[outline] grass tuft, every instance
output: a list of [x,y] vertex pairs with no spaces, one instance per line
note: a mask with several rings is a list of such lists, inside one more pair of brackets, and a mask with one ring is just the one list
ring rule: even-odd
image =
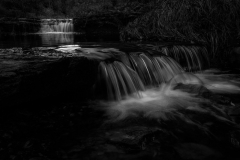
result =
[[[140,16],[121,30],[121,39],[124,40],[130,39],[161,41],[171,41],[195,43],[204,45],[208,48],[210,60],[224,60],[229,48],[236,40],[239,36],[240,26],[240,1],[236,0],[158,0],[153,2],[149,2],[146,6],[148,10],[146,13]],[[221,59],[217,58],[221,57]]]

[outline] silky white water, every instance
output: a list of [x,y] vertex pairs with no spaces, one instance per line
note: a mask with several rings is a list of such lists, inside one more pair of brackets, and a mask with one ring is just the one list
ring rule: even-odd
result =
[[[188,117],[183,113],[187,111],[192,111],[197,112],[201,114],[211,115],[218,120],[227,123],[232,123],[229,119],[225,111],[231,108],[216,105],[207,97],[202,97],[200,92],[203,90],[206,92],[229,93],[235,94],[236,93],[240,93],[240,81],[228,79],[234,75],[224,74],[215,75],[214,73],[218,73],[221,71],[215,70],[209,70],[200,73],[193,74],[189,74],[189,73],[177,75],[170,81],[167,83],[162,83],[159,87],[155,88],[154,87],[140,92],[141,97],[135,96],[136,92],[130,96],[128,96],[124,99],[119,101],[107,102],[102,102],[103,105],[106,112],[106,114],[111,122],[115,122],[130,118],[136,118],[143,117],[149,119],[154,119],[160,122],[170,120],[179,119],[179,118],[190,123],[196,124],[194,118]],[[183,87],[177,87],[180,83]]]
[[41,28],[39,32],[40,33],[70,33],[74,31],[73,26],[73,20],[71,19],[42,19],[41,22]]

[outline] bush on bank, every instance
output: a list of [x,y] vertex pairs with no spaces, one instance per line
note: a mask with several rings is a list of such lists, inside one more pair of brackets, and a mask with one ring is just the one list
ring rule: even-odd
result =
[[[179,41],[183,42],[199,43],[204,44],[208,46],[210,50],[210,54],[211,58],[215,58],[219,56],[216,55],[222,55],[219,57],[224,58],[226,49],[234,43],[239,36],[240,18],[240,0],[156,0],[156,1],[148,3],[148,11],[144,14],[128,24],[128,25],[121,30],[121,39],[125,40],[130,38],[139,40],[140,39],[146,40],[161,41]],[[224,50],[224,53],[219,53]]]
[[[96,15],[113,15],[113,18],[120,22],[117,27],[120,29],[120,35],[122,40],[135,39],[135,40],[172,41],[202,44],[208,47],[211,58],[217,61],[224,61],[227,56],[228,58],[228,51],[240,36],[239,32],[240,28],[240,0],[96,0],[91,0],[87,1],[81,0],[63,0],[59,1],[47,0],[23,0],[19,1],[11,0],[0,0],[0,9],[1,17],[15,17],[38,18],[61,18],[72,17],[89,19],[89,17]],[[115,15],[124,15],[121,17],[128,17],[126,22],[119,21],[119,17],[112,14],[113,12]]]

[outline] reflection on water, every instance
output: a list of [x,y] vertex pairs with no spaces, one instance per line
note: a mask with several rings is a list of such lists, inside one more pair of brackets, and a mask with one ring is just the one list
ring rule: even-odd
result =
[[119,38],[115,36],[108,36],[100,37],[93,35],[89,35],[78,33],[70,33],[54,32],[52,32],[47,33],[30,34],[24,35],[0,35],[0,48],[24,47],[48,47],[53,46],[66,45],[75,44],[79,42],[104,42],[109,41],[114,42],[119,41]]
[[66,34],[49,33],[47,34],[38,34],[20,35],[16,35],[0,36],[0,48],[22,47],[31,47],[50,46],[55,46],[67,44],[73,44],[76,36],[80,36],[82,35]]
[[26,35],[28,36],[22,35],[1,35],[0,38],[0,48],[4,48],[21,47],[26,47],[31,46],[36,47],[34,46],[39,46],[40,43],[41,45],[41,37],[36,35]]
[[54,46],[52,45],[61,44],[73,44],[74,42],[74,34],[60,34],[52,33],[50,34],[40,34],[42,42],[42,45],[46,46],[47,45]]

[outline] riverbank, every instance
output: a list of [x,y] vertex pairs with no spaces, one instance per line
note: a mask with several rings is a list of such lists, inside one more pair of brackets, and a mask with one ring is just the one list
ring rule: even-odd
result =
[[[92,13],[76,18],[76,30],[84,30],[88,35],[93,36],[92,43],[83,43],[72,36],[42,36],[37,38],[37,45],[21,44],[17,40],[15,45],[13,39],[7,42],[10,47],[3,47],[0,52],[0,159],[58,160],[71,159],[120,160],[124,159],[201,160],[238,160],[240,145],[240,92],[240,59],[239,46],[236,42],[239,35],[239,13],[237,0],[230,1],[222,0],[195,1],[176,0],[144,1],[132,3],[131,7],[124,12],[124,6],[119,13],[116,6],[112,17],[109,9],[106,15],[95,5],[87,7]],[[138,40],[136,43],[96,43],[96,35],[100,35],[101,41],[105,41],[106,35],[121,37],[122,41]],[[19,33],[24,34],[29,31],[22,28],[22,22],[11,22],[12,27],[5,27],[7,34],[16,34],[15,29],[20,25]],[[29,20],[24,20],[24,25],[30,24]],[[80,4],[74,8],[81,11]],[[11,47],[18,44],[20,47]],[[216,69],[206,70],[213,67]],[[181,64],[182,68],[176,62]]]
[[[35,160],[42,159],[46,160],[61,159],[144,159],[154,159],[159,158],[168,160],[171,159],[193,160],[218,159],[224,159],[237,160],[239,157],[239,132],[235,127],[220,119],[211,115],[212,113],[184,110],[184,115],[200,122],[198,127],[181,119],[167,119],[158,121],[144,117],[134,117],[118,122],[109,122],[109,118],[103,109],[105,107],[96,101],[90,101],[84,98],[91,88],[93,78],[88,75],[98,76],[89,68],[93,67],[92,64],[87,65],[82,63],[81,59],[66,57],[61,57],[61,54],[55,55],[49,51],[41,51],[49,56],[36,56],[29,54],[19,56],[8,53],[4,58],[1,54],[0,64],[1,68],[0,80],[1,84],[1,97],[5,102],[4,106],[1,100],[1,109],[0,116],[1,122],[0,137],[1,145],[0,153],[2,159],[30,159]],[[211,93],[206,88],[197,86],[180,85],[177,89],[182,89],[198,95],[197,98],[204,97],[211,102],[205,107],[211,110],[213,106],[223,108],[233,122],[239,125],[239,103],[238,98],[232,100],[231,97]],[[203,126],[211,131],[211,135],[202,128]],[[17,54],[22,53],[17,49],[11,49]],[[84,78],[84,85],[80,82]],[[179,113],[183,112],[180,108]],[[214,112],[218,113],[218,109]]]
[[[123,51],[127,52],[138,51],[150,51],[151,44],[144,44],[138,45],[134,44],[102,43],[95,44],[93,43],[84,43],[81,45],[68,45],[60,47],[44,47],[22,48],[16,48],[0,49],[0,62],[1,66],[0,71],[1,90],[0,101],[5,109],[9,106],[17,106],[26,103],[33,104],[31,103],[41,102],[43,99],[53,101],[60,99],[79,101],[90,98],[93,94],[92,90],[94,85],[97,80],[98,64],[99,66],[100,61],[112,54],[116,54],[117,53],[121,55]],[[237,70],[239,67],[239,59],[236,58],[239,53],[234,53],[231,63],[228,63],[224,66],[219,66],[212,64],[207,67],[208,63],[204,62],[194,64],[197,70],[201,66],[201,68],[217,67],[223,70]],[[186,47],[182,44],[163,44],[162,49],[169,50],[166,54],[173,56],[178,53],[172,52],[173,48],[178,47],[178,49],[191,50],[193,49],[201,51],[199,47],[194,45]],[[188,62],[181,60],[182,66],[195,68],[193,66],[189,66]],[[208,53],[203,52],[195,53],[194,51],[195,56],[203,56]],[[193,54],[193,52],[184,52],[178,54]],[[203,57],[198,60],[207,61],[207,59],[202,59]],[[114,47],[121,48],[122,45],[122,49],[113,49]],[[108,49],[102,49],[105,47],[111,47]],[[151,54],[155,53],[153,50]],[[81,90],[87,90],[84,92]]]

